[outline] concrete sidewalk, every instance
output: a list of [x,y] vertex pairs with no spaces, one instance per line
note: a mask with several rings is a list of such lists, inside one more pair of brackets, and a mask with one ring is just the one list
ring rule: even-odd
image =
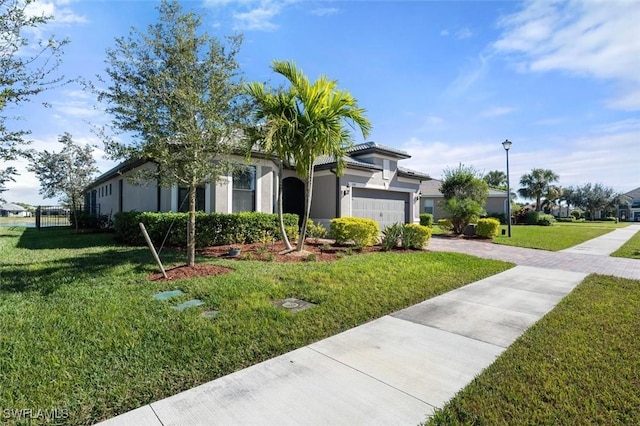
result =
[[[568,253],[553,253],[531,250],[523,254],[517,248],[502,246],[507,250],[498,252],[507,257],[535,261],[552,267],[520,266],[476,282],[342,333],[108,420],[103,425],[160,425],[273,424],[310,425],[399,424],[414,425],[423,421],[465,386],[531,325],[548,312],[591,271],[562,270],[566,260],[558,264],[553,262],[554,256],[588,256],[592,261],[605,256]],[[462,241],[474,245],[457,245],[469,251],[491,252],[496,244]],[[429,249],[437,250],[453,240],[433,239]]]

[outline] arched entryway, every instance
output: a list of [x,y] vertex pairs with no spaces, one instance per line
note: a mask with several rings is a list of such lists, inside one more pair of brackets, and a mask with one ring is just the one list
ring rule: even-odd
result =
[[304,212],[304,183],[299,179],[295,177],[288,177],[283,180],[283,213],[293,213],[299,215],[299,225],[301,225]]

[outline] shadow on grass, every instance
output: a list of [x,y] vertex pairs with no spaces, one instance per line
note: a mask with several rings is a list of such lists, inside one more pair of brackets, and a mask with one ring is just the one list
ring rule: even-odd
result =
[[[146,275],[140,276],[144,272],[150,273],[158,269],[148,247],[136,247],[114,246],[113,234],[75,234],[73,230],[40,232],[36,230],[25,230],[18,243],[18,247],[25,249],[70,249],[71,251],[53,259],[39,262],[35,254],[33,263],[3,263],[0,275],[0,292],[37,292],[43,295],[48,295],[65,285],[106,285],[123,282],[125,280],[142,280],[141,283],[146,282]],[[161,256],[163,262],[167,264],[185,262],[185,253],[166,249]],[[93,247],[101,247],[100,251],[87,253],[81,250]],[[77,254],[72,249],[78,249]]]
[[41,249],[68,249],[85,248],[101,246],[111,246],[115,244],[114,238],[114,234],[101,232],[95,233],[76,233],[74,229],[64,228],[66,229],[48,229],[38,230],[34,228],[25,228],[19,239],[16,247],[21,248],[34,250]]

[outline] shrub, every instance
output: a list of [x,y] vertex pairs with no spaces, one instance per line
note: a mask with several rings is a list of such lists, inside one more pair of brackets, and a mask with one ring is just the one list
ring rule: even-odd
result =
[[[280,237],[277,215],[255,212],[232,214],[209,213],[197,212],[196,217],[196,246],[200,247],[232,244],[248,242],[253,243],[262,241],[266,234]],[[138,222],[143,222],[153,243],[158,245],[163,243],[172,246],[186,246],[186,231],[188,220],[188,213],[157,213],[132,211],[117,213],[114,217],[114,226],[117,240],[125,244],[138,245],[144,245],[145,241],[139,228]],[[289,236],[293,235],[297,238],[297,227],[298,217],[294,214],[284,214],[285,228]],[[289,230],[293,228],[295,232]]]
[[485,218],[483,219],[479,219],[477,224],[476,233],[479,237],[492,238],[499,234],[500,226],[500,221],[495,218]]
[[500,224],[507,224],[506,218],[506,214],[504,213],[491,213],[487,215],[487,218],[493,218],[498,220]]
[[293,225],[285,226],[285,231],[290,242],[294,242],[298,240],[299,236],[299,229],[296,223],[295,225]]
[[423,213],[421,214],[420,215],[420,225],[424,226],[431,227],[433,226],[434,220],[433,214],[427,213]]
[[618,223],[617,222],[617,218],[615,217],[609,216],[602,220],[606,221],[610,221]]
[[538,222],[539,218],[542,213],[532,210],[530,210],[526,212],[525,217],[525,223],[528,225],[536,225]]
[[452,224],[452,231],[457,234],[462,233],[468,224],[476,222],[479,215],[483,214],[484,212],[481,204],[470,198],[460,198],[454,197],[446,200],[443,208],[448,214]]
[[576,220],[580,219],[582,216],[581,212],[578,210],[573,210],[571,213],[571,217],[572,215],[575,219]]
[[332,219],[330,222],[330,237],[335,240],[337,244],[344,244],[349,242],[353,242],[356,248],[360,249],[364,247],[374,245],[377,241],[379,233],[378,223],[371,219],[347,217]]
[[447,232],[451,232],[453,225],[450,219],[446,218],[444,219],[439,219],[437,222],[438,226],[442,229]]
[[381,247],[383,251],[389,251],[396,247],[400,242],[402,238],[403,230],[403,225],[399,223],[396,223],[392,225],[385,227],[382,232]]
[[543,226],[549,226],[553,225],[556,221],[554,216],[549,214],[540,214],[538,217],[538,222],[537,220],[536,225]]
[[307,223],[307,227],[306,231],[308,237],[316,239],[326,238],[327,231],[325,227],[321,223],[315,224],[309,219]]
[[404,224],[402,232],[402,247],[408,249],[423,249],[426,245],[431,236],[432,231],[430,227],[412,223],[413,224]]
[[560,217],[556,218],[556,221],[561,222],[574,222],[576,219],[572,216],[568,216],[570,217]]

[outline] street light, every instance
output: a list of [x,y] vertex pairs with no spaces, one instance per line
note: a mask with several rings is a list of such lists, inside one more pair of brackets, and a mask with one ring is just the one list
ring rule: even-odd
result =
[[501,143],[506,153],[506,169],[507,191],[507,215],[508,233],[508,237],[511,238],[511,206],[510,195],[509,172],[509,150],[512,144],[508,139]]

